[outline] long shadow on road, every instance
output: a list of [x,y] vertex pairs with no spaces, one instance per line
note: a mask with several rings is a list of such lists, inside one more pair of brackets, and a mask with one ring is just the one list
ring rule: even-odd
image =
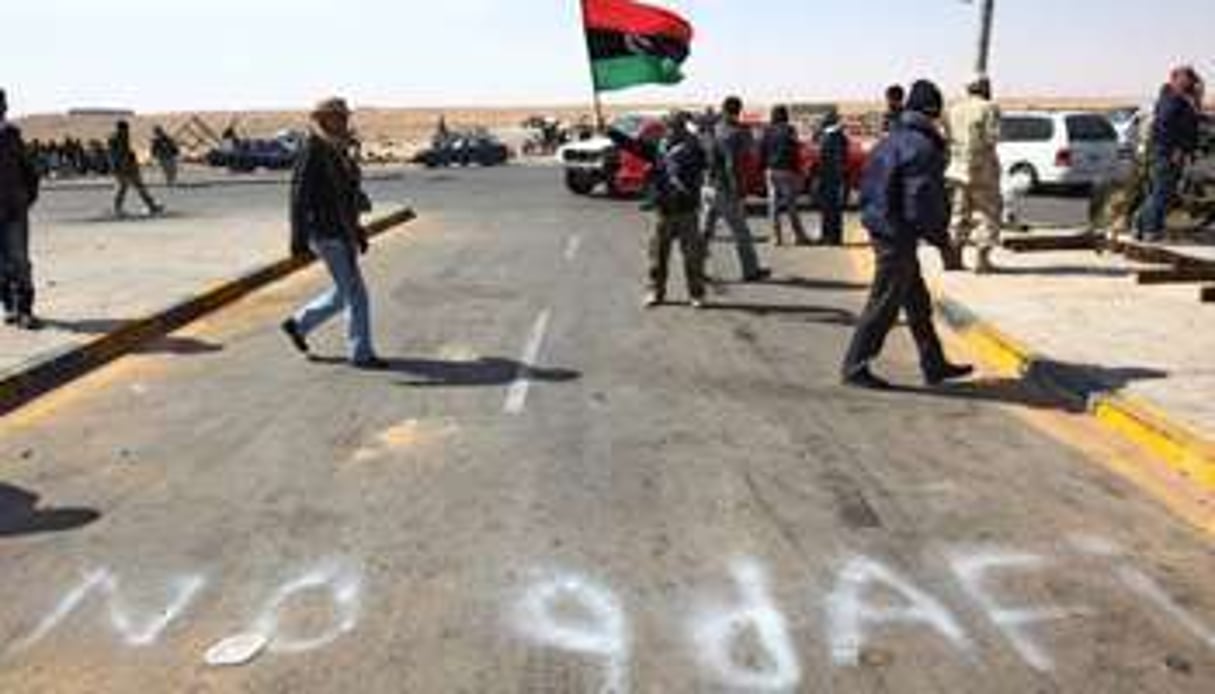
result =
[[95,510],[86,508],[38,508],[39,495],[35,493],[8,484],[0,483],[0,537],[7,537],[72,530],[89,524],[100,518],[101,514]]
[[[406,380],[398,381],[399,385],[410,387],[483,387],[508,385],[523,377],[535,382],[567,382],[579,379],[582,373],[574,370],[531,366],[515,360],[495,357],[487,357],[474,360],[458,361],[417,358],[398,358],[386,359],[385,373],[408,376]],[[318,364],[334,365],[345,364],[346,360],[334,357],[314,357],[311,361]]]

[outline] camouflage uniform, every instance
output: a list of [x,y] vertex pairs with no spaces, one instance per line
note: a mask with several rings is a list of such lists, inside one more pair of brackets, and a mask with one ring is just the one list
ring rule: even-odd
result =
[[1149,155],[1151,148],[1151,134],[1154,124],[1151,108],[1143,110],[1133,148],[1133,158],[1128,167],[1112,180],[1098,186],[1094,191],[1090,206],[1090,229],[1095,233],[1103,229],[1110,240],[1114,240],[1131,232],[1135,214],[1144,202],[1150,180]]
[[996,147],[999,141],[1000,113],[998,106],[991,101],[974,95],[968,95],[949,109],[945,122],[950,151],[950,164],[946,175],[954,190],[953,206],[950,233],[954,244],[959,249],[973,240],[982,253],[989,252],[999,241],[1002,210],[1001,169]]

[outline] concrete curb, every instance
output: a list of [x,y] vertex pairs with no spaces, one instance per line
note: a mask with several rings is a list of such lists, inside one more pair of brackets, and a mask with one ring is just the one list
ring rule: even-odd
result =
[[1171,469],[1193,482],[1203,493],[1215,493],[1215,444],[1159,408],[1138,398],[1120,393],[1082,369],[1068,367],[1035,352],[986,321],[960,301],[946,295],[939,286],[934,286],[936,302],[944,321],[977,352],[981,358],[997,368],[1014,371],[1073,405],[1086,411],[1106,428],[1158,457]]
[[[235,279],[219,283],[196,295],[187,298],[147,317],[133,320],[110,332],[85,343],[34,357],[22,364],[0,373],[0,416],[10,413],[40,396],[64,385],[134,350],[145,343],[168,334],[251,293],[312,264],[311,258],[288,258],[270,264]],[[404,208],[398,211],[371,221],[366,227],[370,236],[378,236],[415,218],[412,208]]]

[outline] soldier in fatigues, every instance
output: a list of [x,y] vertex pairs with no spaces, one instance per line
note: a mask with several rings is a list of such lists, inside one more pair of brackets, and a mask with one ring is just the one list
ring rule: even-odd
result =
[[952,216],[950,230],[954,251],[947,255],[949,269],[962,269],[962,250],[972,241],[978,250],[975,272],[982,273],[992,271],[991,253],[999,240],[1002,211],[1001,170],[997,149],[1000,127],[1000,111],[992,99],[990,80],[981,76],[968,86],[966,96],[950,108],[945,124],[949,147],[950,162],[946,177],[954,189]]
[[39,177],[19,129],[6,120],[7,104],[5,91],[0,88],[0,297],[3,303],[5,323],[27,330],[37,330],[43,323],[33,315],[35,293],[29,249],[29,210],[37,200],[39,192]]
[[1134,157],[1113,179],[1095,188],[1090,209],[1090,230],[1096,234],[1103,230],[1106,238],[1112,241],[1131,234],[1135,212],[1140,208],[1146,197],[1150,177],[1149,166],[1149,153],[1151,149],[1151,134],[1154,123],[1152,105],[1140,109],[1130,147]]
[[698,309],[704,305],[705,289],[704,266],[705,262],[704,241],[699,228],[700,199],[707,167],[706,154],[698,138],[688,130],[689,114],[678,112],[669,116],[667,137],[658,145],[632,138],[616,130],[608,130],[608,136],[620,147],[652,163],[649,185],[650,204],[655,212],[653,232],[649,242],[649,283],[645,303],[648,308],[665,303],[670,255],[674,244],[679,242],[684,262],[684,273],[691,305]]

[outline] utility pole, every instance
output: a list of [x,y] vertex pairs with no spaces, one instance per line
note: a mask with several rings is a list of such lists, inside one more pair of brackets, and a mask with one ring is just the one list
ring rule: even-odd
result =
[[995,0],[979,0],[982,2],[978,53],[976,64],[976,73],[980,75],[987,75],[989,70]]

